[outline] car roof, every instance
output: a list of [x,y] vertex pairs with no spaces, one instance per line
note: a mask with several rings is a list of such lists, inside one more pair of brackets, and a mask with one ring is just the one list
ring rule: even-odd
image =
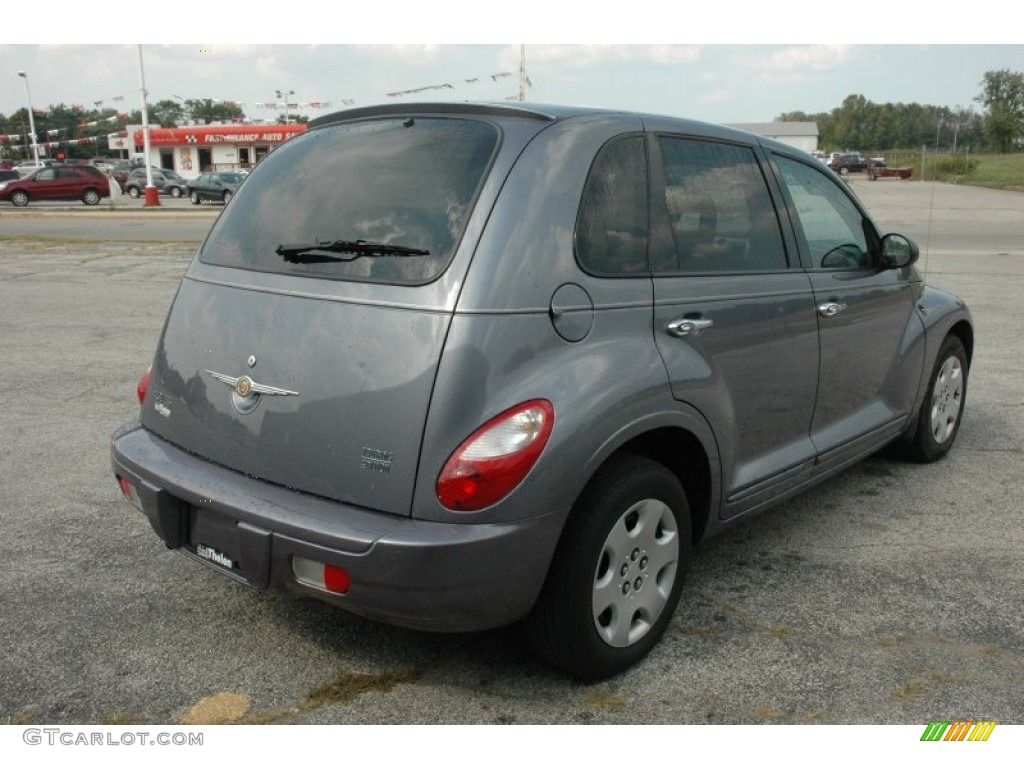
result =
[[307,124],[310,130],[339,122],[374,117],[426,114],[482,116],[531,119],[541,121],[556,122],[590,116],[613,116],[634,117],[646,122],[673,123],[673,128],[697,135],[714,135],[721,138],[733,137],[783,151],[806,154],[794,147],[760,135],[722,124],[694,120],[682,117],[602,107],[524,102],[417,102],[382,104],[343,110],[314,119]]

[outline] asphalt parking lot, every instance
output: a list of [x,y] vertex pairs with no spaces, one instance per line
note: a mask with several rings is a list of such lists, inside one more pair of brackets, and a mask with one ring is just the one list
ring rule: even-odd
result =
[[[515,628],[470,635],[430,635],[383,626],[311,601],[300,601],[239,586],[162,547],[143,517],[122,500],[109,468],[110,432],[136,415],[135,384],[151,357],[169,304],[195,245],[186,238],[143,242],[126,231],[94,240],[85,229],[114,214],[102,206],[81,212],[81,237],[19,234],[8,206],[0,210],[0,516],[5,567],[0,570],[0,723],[603,723],[657,724],[834,723],[919,724],[957,718],[1024,724],[1024,477],[1021,442],[1024,426],[1024,195],[934,184],[856,179],[851,183],[885,230],[900,230],[921,242],[928,282],[960,294],[974,312],[977,340],[963,428],[952,454],[934,465],[909,465],[878,457],[699,548],[678,612],[662,643],[645,662],[620,677],[592,686],[575,685],[536,661]],[[44,226],[63,207],[25,212]]]

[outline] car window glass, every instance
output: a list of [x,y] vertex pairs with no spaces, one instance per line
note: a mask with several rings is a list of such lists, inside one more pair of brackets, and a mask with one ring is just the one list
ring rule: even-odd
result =
[[658,266],[669,271],[761,271],[785,269],[787,264],[779,222],[763,175],[752,148],[727,144],[661,136],[659,145],[664,166],[665,188],[659,199],[663,200],[675,246],[676,258]]
[[35,178],[39,181],[48,181],[56,179],[56,171],[51,168],[47,168],[38,172]]
[[642,136],[637,135],[611,141],[601,149],[591,168],[584,188],[578,220],[576,240],[577,257],[583,269],[600,275],[614,275],[644,273],[647,269],[648,213],[648,192],[646,155]]
[[847,195],[830,177],[814,168],[787,157],[776,156],[783,180],[795,205],[796,213],[807,247],[812,269],[847,269],[871,267],[872,261],[861,213]]
[[[268,155],[238,190],[246,204],[233,206],[218,219],[199,256],[205,263],[314,277],[411,285],[429,282],[441,274],[454,254],[500,138],[497,128],[486,121],[466,118],[404,118],[388,117],[334,124],[300,134]],[[411,248],[416,252],[355,253],[339,249],[324,253],[317,244],[362,241]],[[227,173],[238,185],[243,178],[236,173]],[[288,257],[276,252],[285,245]]]
[[75,173],[74,169],[70,168],[58,168],[56,170],[58,178],[76,178],[77,174]]

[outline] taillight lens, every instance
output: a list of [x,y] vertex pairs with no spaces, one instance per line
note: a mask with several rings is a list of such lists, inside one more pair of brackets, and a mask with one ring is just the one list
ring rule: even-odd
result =
[[438,498],[443,506],[454,511],[475,511],[494,504],[509,493],[524,479],[546,446],[554,423],[554,409],[550,402],[543,400],[531,400],[504,411],[478,429],[461,444],[447,461],[438,478],[436,489]]
[[141,377],[137,386],[137,395],[140,406],[143,404],[149,387],[151,371],[151,365]]

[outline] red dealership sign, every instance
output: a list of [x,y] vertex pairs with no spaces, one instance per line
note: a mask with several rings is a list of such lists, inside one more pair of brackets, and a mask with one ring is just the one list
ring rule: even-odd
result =
[[[286,125],[239,125],[195,126],[175,128],[149,128],[151,146],[208,145],[221,144],[276,144],[306,130],[306,124],[288,124]],[[135,130],[133,140],[136,146],[140,146],[144,143],[142,130]]]

